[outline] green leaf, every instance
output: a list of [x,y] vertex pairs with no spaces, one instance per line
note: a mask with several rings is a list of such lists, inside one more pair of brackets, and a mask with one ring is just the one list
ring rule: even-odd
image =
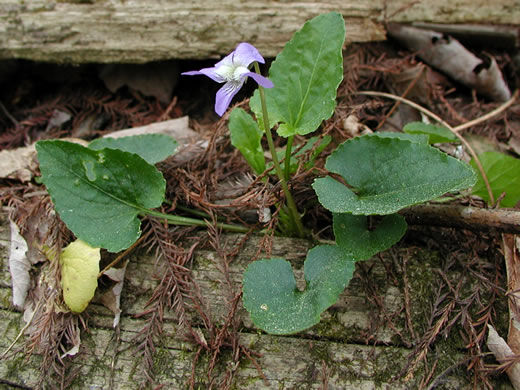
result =
[[369,230],[367,224],[368,218],[365,216],[357,216],[350,214],[341,214],[333,213],[333,227],[337,245],[345,249],[345,251],[352,253],[356,261],[365,260],[369,259],[376,254],[391,247],[400,240],[406,231],[407,227],[407,223],[403,217],[397,214],[393,214],[385,216],[374,229]]
[[279,258],[256,261],[249,265],[244,275],[243,286],[243,303],[256,326],[271,334],[293,334],[304,330],[318,323],[322,312],[335,303],[351,279],[354,271],[354,258],[338,246],[317,246],[309,251],[304,266],[306,288],[303,292],[298,290],[291,266],[286,260]]
[[101,257],[100,252],[100,248],[93,248],[81,240],[76,240],[64,248],[60,256],[61,267],[61,280],[64,300],[69,309],[73,312],[80,313],[85,310],[91,300],[94,296],[97,285],[97,279],[100,271],[99,264]]
[[411,134],[424,134],[428,136],[430,144],[455,142],[459,141],[457,137],[448,129],[442,126],[438,126],[421,122],[410,122],[403,127],[403,132]]
[[116,138],[108,138],[110,137],[99,138],[90,142],[88,148],[95,150],[100,150],[106,148],[117,149],[137,154],[150,164],[154,164],[159,162],[174,154],[178,144],[176,140],[169,136],[162,134],[146,134],[144,135],[139,135]]
[[[280,122],[278,134],[285,137],[297,134],[304,135],[316,130],[322,122],[332,116],[335,106],[336,91],[343,77],[343,69],[342,48],[345,37],[345,25],[342,17],[339,13],[333,12],[320,15],[307,22],[300,31],[296,32],[270,67],[269,78],[274,84],[274,88],[266,89],[265,92],[269,118],[271,127]],[[256,91],[250,102],[250,106],[260,123],[263,123],[261,105],[258,91]]]
[[[501,194],[505,192],[505,196],[499,204],[503,207],[514,207],[520,200],[520,160],[504,154],[496,152],[485,152],[478,155],[480,161],[485,171],[495,199],[498,199]],[[473,188],[472,193],[483,198],[486,202],[490,202],[486,187],[480,173],[476,168],[477,167],[473,159],[470,163],[478,173],[478,178],[477,182]]]
[[414,142],[426,144],[428,144],[429,137],[425,134],[409,134],[398,132],[378,132],[375,134],[377,137],[384,138],[397,138],[403,140],[408,140]]
[[239,150],[256,174],[260,174],[265,171],[266,166],[261,141],[263,133],[259,128],[257,122],[241,108],[234,108],[230,115],[228,127],[229,127],[232,145],[236,147]]
[[165,181],[161,174],[154,166],[149,164],[138,155],[115,149],[106,149],[95,151],[73,143],[56,140],[37,142],[36,146],[43,181],[61,218],[75,235],[92,246],[104,248],[114,253],[127,248],[135,242],[140,234],[140,222],[136,215],[146,210],[160,206],[164,199]]
[[327,159],[326,168],[331,172],[339,174],[351,188],[330,177],[316,179],[313,185],[321,204],[330,211],[338,213],[351,213],[355,215],[392,214],[403,208],[437,198],[447,192],[458,191],[472,186],[476,180],[476,176],[470,166],[428,145],[392,138],[381,138],[374,134],[355,138],[342,143]]

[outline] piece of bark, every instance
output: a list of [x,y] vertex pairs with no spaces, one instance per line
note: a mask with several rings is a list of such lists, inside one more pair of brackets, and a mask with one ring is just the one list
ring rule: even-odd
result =
[[494,230],[505,233],[515,233],[520,234],[520,210],[512,209],[486,209],[467,206],[451,205],[425,204],[421,204],[401,210],[399,213],[404,216],[409,224],[441,226],[446,227],[454,227],[478,231],[485,231]]
[[97,1],[1,0],[0,5],[0,58],[21,58],[40,61],[80,63],[139,63],[176,58],[216,58],[228,53],[242,40],[255,45],[265,57],[275,57],[295,31],[299,30],[306,21],[319,14],[331,11],[340,12],[345,18],[347,42],[365,42],[385,39],[384,21],[403,22],[423,21],[442,23],[517,24],[520,19],[520,7],[511,5],[511,0],[460,0],[456,2],[449,0],[430,1],[424,0],[412,2],[408,0],[375,1],[330,0],[319,2],[314,0],[294,1],[248,1],[239,3],[235,0],[210,1],[200,0],[163,1],[159,0],[107,0]]
[[446,35],[434,31],[421,29],[413,27],[390,23],[388,27],[388,33],[411,50],[416,52],[419,57],[427,63],[445,73],[457,81],[470,88],[475,89],[478,93],[496,101],[505,101],[511,98],[511,93],[494,58],[489,57],[479,58],[469,51],[458,41]]

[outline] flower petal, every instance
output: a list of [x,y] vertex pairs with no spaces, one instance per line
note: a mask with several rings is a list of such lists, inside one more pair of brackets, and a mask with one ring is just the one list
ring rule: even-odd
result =
[[245,42],[243,42],[238,44],[234,52],[231,53],[234,66],[241,66],[248,67],[253,62],[265,63],[264,58],[260,54],[258,50],[252,45]]
[[209,68],[204,68],[199,71],[190,71],[181,73],[181,75],[204,75],[219,83],[225,82],[226,81],[221,75],[217,73],[217,69],[216,67],[213,67]]
[[218,62],[215,64],[215,68],[219,68],[221,66],[233,66],[233,58],[235,51],[233,51]]
[[258,84],[265,88],[271,88],[275,87],[271,80],[254,72],[249,72],[242,75],[243,76],[250,77],[254,79]]
[[240,89],[243,83],[243,82],[240,83],[228,82],[217,91],[215,105],[215,111],[220,117],[224,114],[230,104],[232,99]]

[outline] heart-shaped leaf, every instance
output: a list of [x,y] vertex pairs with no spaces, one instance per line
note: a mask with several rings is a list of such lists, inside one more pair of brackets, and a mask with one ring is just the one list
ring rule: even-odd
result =
[[137,215],[146,210],[160,206],[164,198],[165,180],[157,169],[135,154],[115,149],[106,149],[95,151],[77,144],[56,140],[39,141],[36,145],[43,181],[61,218],[75,235],[94,247],[100,247],[115,252],[126,249],[136,241],[140,234],[140,222]]
[[321,204],[330,211],[338,213],[350,213],[356,215],[392,214],[403,208],[437,198],[447,192],[456,191],[470,187],[476,182],[476,176],[470,166],[428,145],[395,138],[382,138],[375,134],[358,137],[347,141],[340,145],[327,159],[326,168],[331,172],[337,173],[348,183],[349,187],[330,177],[316,179],[313,185]]
[[259,128],[257,122],[248,114],[242,109],[238,107],[233,110],[230,115],[228,127],[229,127],[232,145],[238,149],[256,174],[261,174],[266,168],[264,153],[261,144],[261,140],[263,133]]
[[129,136],[116,138],[105,137],[94,140],[88,145],[89,148],[95,150],[100,150],[106,148],[117,149],[137,154],[150,164],[155,164],[174,154],[178,144],[176,140],[169,136],[162,134],[144,134],[142,135]]
[[352,254],[356,261],[366,260],[378,253],[389,248],[399,241],[407,230],[407,223],[403,217],[397,214],[393,214],[383,217],[374,229],[368,229],[367,223],[368,219],[366,216],[358,216],[350,214],[339,214],[335,213],[333,216],[333,227],[337,245],[343,248]]
[[[520,200],[520,160],[502,153],[496,152],[484,152],[478,156],[486,174],[494,196],[496,200],[502,193],[506,194],[499,204],[503,207],[514,207]],[[479,172],[477,182],[473,188],[472,193],[481,197],[487,202],[490,201],[488,193],[482,177]],[[470,165],[477,167],[473,159]]]
[[[334,112],[337,89],[343,77],[343,67],[342,48],[345,37],[345,25],[342,17],[339,13],[334,12],[320,15],[307,22],[300,31],[296,32],[270,67],[269,76],[275,87],[265,90],[269,118],[271,127],[280,122],[278,134],[285,137],[297,134],[303,135],[314,131],[318,128],[322,121],[331,117]],[[259,93],[257,90],[249,103],[260,123],[263,123]]]
[[306,329],[318,323],[322,312],[335,303],[351,279],[354,271],[354,260],[351,255],[338,246],[324,246],[315,247],[309,251],[304,266],[304,273],[307,286],[303,292],[298,290],[290,263],[280,258],[256,261],[249,265],[244,275],[243,286],[243,303],[256,326],[272,334],[292,334]]

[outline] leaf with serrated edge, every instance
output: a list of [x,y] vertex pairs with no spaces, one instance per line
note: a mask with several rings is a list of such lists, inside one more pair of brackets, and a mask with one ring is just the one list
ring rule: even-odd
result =
[[345,251],[350,252],[357,261],[369,259],[376,254],[389,248],[399,241],[407,230],[407,224],[404,218],[397,214],[386,215],[373,229],[367,229],[367,216],[357,216],[350,214],[341,214],[333,213],[333,229],[337,245],[343,248]]
[[169,136],[162,134],[146,134],[140,135],[114,138],[106,137],[97,139],[91,142],[88,146],[90,149],[99,150],[106,148],[123,150],[131,153],[135,153],[151,164],[155,164],[174,154],[178,144],[176,140]]
[[244,275],[243,286],[243,299],[244,307],[248,310],[255,325],[267,332],[273,334],[292,334],[305,330],[318,323],[322,312],[335,303],[351,279],[354,271],[354,260],[351,255],[338,246],[322,245],[309,250],[304,266],[304,271],[307,288],[302,292],[298,290],[291,266],[286,260],[279,258],[267,260],[258,260],[249,265]]
[[[279,122],[278,135],[286,137],[296,134],[304,135],[316,130],[323,120],[330,118],[334,112],[337,89],[343,77],[343,69],[342,48],[345,37],[345,25],[342,17],[339,13],[334,12],[320,15],[307,22],[300,31],[296,32],[270,67],[269,78],[274,84],[274,88],[266,89],[265,91],[270,127]],[[261,106],[258,90],[250,100],[250,106],[261,124],[263,123]]]
[[115,252],[126,249],[136,241],[140,234],[140,222],[137,215],[145,210],[160,206],[164,199],[165,181],[161,174],[154,166],[149,164],[138,155],[114,149],[106,149],[95,151],[73,143],[57,140],[40,141],[36,144],[42,179],[61,218],[75,235],[94,247],[99,247]]
[[330,172],[339,174],[351,188],[330,177],[319,178],[314,181],[313,187],[321,204],[330,211],[338,213],[351,213],[355,215],[393,214],[403,208],[437,198],[447,192],[462,190],[472,186],[477,178],[470,166],[428,145],[392,138],[381,138],[375,134],[358,137],[344,142],[327,158],[326,167]]
[[265,163],[264,152],[261,145],[261,139],[263,134],[260,130],[256,121],[240,107],[233,109],[230,115],[228,127],[229,127],[232,145],[238,149],[256,174],[261,174],[265,169],[266,165]]

